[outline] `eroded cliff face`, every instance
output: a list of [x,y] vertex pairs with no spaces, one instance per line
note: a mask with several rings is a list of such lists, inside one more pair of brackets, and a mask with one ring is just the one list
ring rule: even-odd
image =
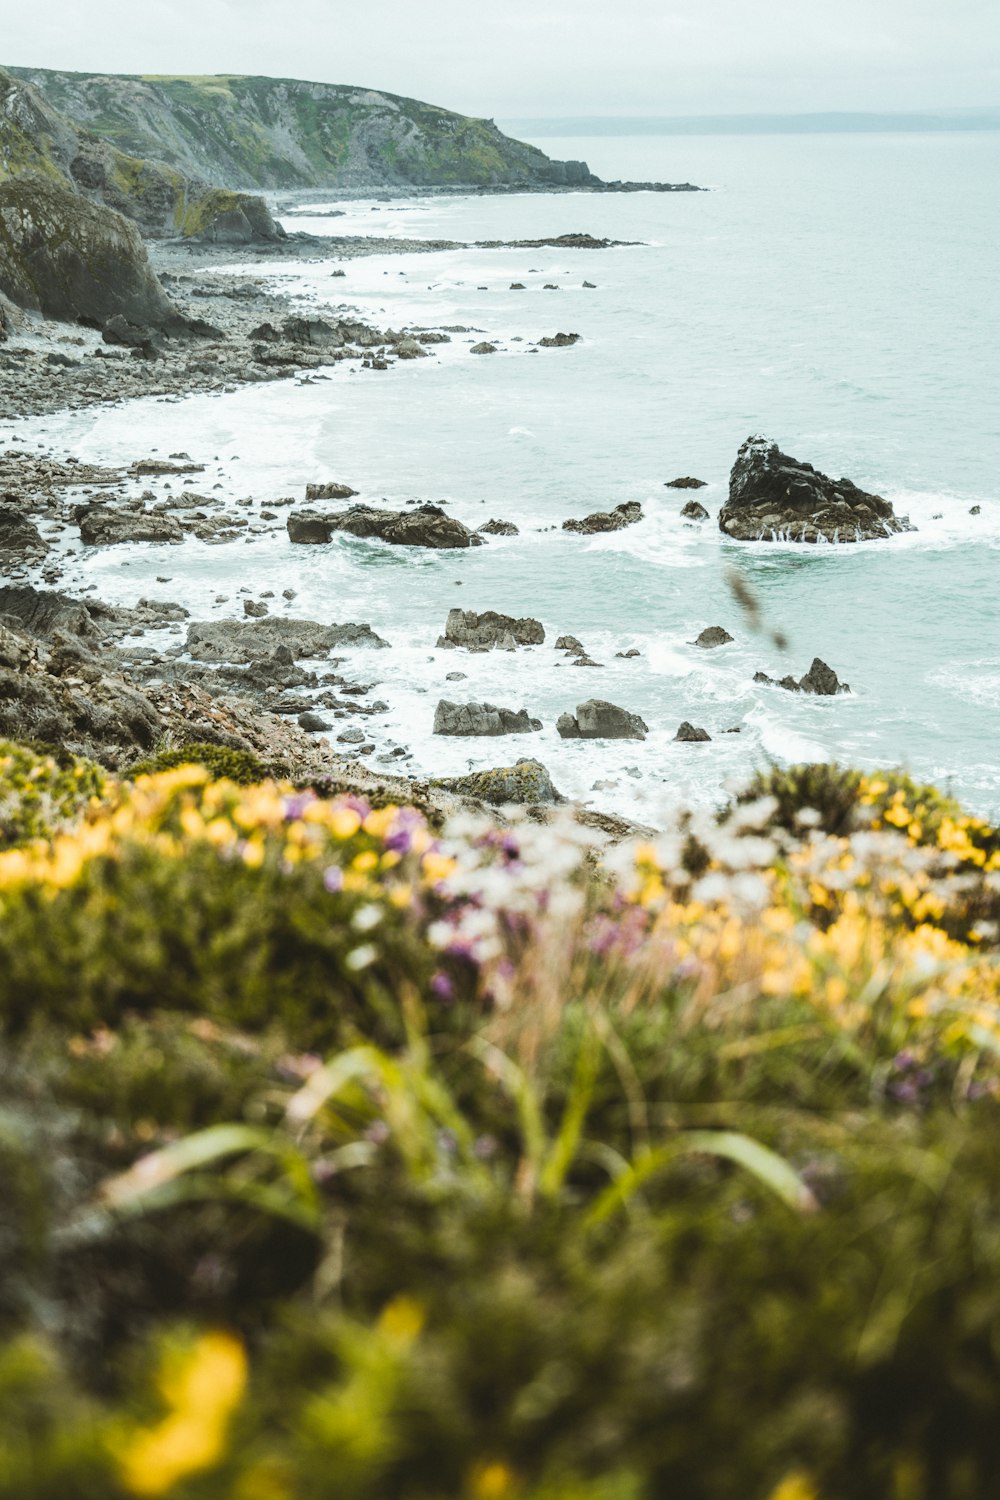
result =
[[278,238],[279,233],[262,201],[244,194],[223,190],[160,160],[123,152],[110,140],[81,127],[58,108],[32,83],[0,70],[0,183],[33,180],[59,185],[95,203],[101,203],[135,222],[147,237],[205,236],[243,242]]
[[95,75],[13,68],[10,72],[34,85],[59,111],[85,126],[93,136],[136,158],[158,160],[179,172],[217,186],[265,189],[306,187],[453,186],[581,185],[596,182],[585,163],[551,161],[539,149],[505,136],[492,121],[467,117],[413,99],[350,86],[244,76],[174,77]]

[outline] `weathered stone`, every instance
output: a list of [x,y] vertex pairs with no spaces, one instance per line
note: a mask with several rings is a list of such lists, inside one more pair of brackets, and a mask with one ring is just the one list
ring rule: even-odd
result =
[[721,626],[706,627],[696,639],[693,644],[704,649],[712,649],[732,642],[734,638]]
[[180,523],[175,517],[163,513],[95,505],[87,509],[79,518],[81,540],[87,545],[113,545],[132,542],[167,543],[183,542],[184,533]]
[[297,721],[300,728],[311,733],[318,733],[328,731],[332,726],[319,714],[311,710],[300,714]]
[[519,536],[519,528],[512,522],[496,519],[492,519],[476,529],[483,535],[509,536]]
[[457,704],[442,699],[436,707],[433,730],[434,734],[450,736],[494,736],[527,733],[541,729],[541,721],[529,717],[526,710],[515,711],[488,703]]
[[470,352],[477,355],[495,354],[497,351],[497,345],[484,341],[473,345]]
[[680,511],[681,516],[689,520],[698,521],[702,521],[708,518],[709,513],[705,507],[698,502],[692,500],[685,504]]
[[367,624],[325,625],[318,622],[269,616],[260,620],[195,622],[188,627],[186,645],[192,657],[197,661],[250,663],[272,655],[278,647],[286,647],[295,659],[325,657],[333,649],[344,646],[385,647],[389,644],[375,634]]
[[507,635],[511,636],[517,645],[530,645],[543,644],[545,639],[544,628],[539,621],[529,617],[515,618],[489,610],[480,614],[453,607],[449,612],[443,637],[439,638],[438,644],[445,642],[453,646],[476,647],[493,647]]
[[846,479],[833,480],[809,465],[780,452],[775,444],[762,437],[751,437],[741,446],[730,476],[729,496],[719,513],[719,528],[726,534],[740,540],[777,540],[814,543],[823,540],[842,543],[885,538],[894,533],[915,530],[907,517],[896,517],[892,504],[879,496],[865,492]]
[[683,721],[674,737],[675,741],[690,742],[710,742],[711,737],[704,728],[694,726],[687,721]]
[[564,651],[578,655],[586,655],[586,649],[580,640],[572,635],[563,635],[558,637],[555,643],[554,649]]
[[762,684],[781,687],[789,691],[804,692],[827,696],[851,692],[850,686],[840,681],[834,671],[819,658],[814,658],[809,671],[796,681],[790,674],[777,681],[762,671],[755,672],[754,681]]
[[461,549],[482,545],[482,538],[438,506],[427,504],[402,512],[383,510],[368,506],[353,506],[341,513],[321,515],[315,512],[290,513],[287,523],[289,537],[292,542],[327,542],[337,530],[366,539],[378,539],[394,545],[419,546],[436,549]]
[[47,552],[48,546],[37,529],[16,506],[0,503],[0,559],[7,568],[14,562],[29,562],[38,560]]
[[589,700],[578,705],[575,716],[568,714],[561,715],[557,723],[557,730],[562,738],[575,738],[644,739],[649,729],[641,717],[605,700]]
[[539,339],[538,343],[540,347],[551,347],[558,348],[571,346],[581,341],[582,335],[575,333],[566,334],[559,331],[556,335]]
[[665,487],[677,489],[695,489],[706,487],[706,482],[691,476],[684,476],[665,483]]
[[508,804],[554,804],[566,801],[553,785],[549,772],[539,761],[521,758],[513,767],[496,768],[463,776],[435,780],[433,785],[445,790],[472,797],[493,806],[502,806]]
[[267,616],[269,612],[267,604],[262,601],[255,601],[251,599],[245,599],[243,605],[245,615],[250,618],[255,619],[259,619]]
[[595,512],[581,519],[571,518],[562,523],[562,529],[570,532],[588,534],[616,531],[637,523],[644,518],[640,502],[632,501],[619,505],[609,512],[605,513]]
[[321,500],[345,500],[353,497],[359,492],[345,484],[334,482],[306,484],[306,502]]

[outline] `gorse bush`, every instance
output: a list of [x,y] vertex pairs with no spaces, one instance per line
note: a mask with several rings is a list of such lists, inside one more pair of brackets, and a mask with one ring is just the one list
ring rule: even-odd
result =
[[242,786],[254,785],[266,780],[271,773],[266,765],[254,753],[211,743],[189,742],[175,748],[162,750],[151,758],[137,763],[130,768],[129,775],[133,778],[143,775],[151,775],[192,764],[201,766],[217,779],[225,779]]
[[435,832],[415,810],[221,780],[191,765],[65,803],[49,837],[0,853],[0,1179],[0,1500],[68,1500],[160,1495],[186,1500],[661,1500],[975,1500],[1000,1491],[1000,977],[995,919],[1000,862],[996,832],[935,793],[900,779],[805,768],[759,783],[722,818],[691,812],[654,840],[593,854],[573,819],[502,826],[470,814]]

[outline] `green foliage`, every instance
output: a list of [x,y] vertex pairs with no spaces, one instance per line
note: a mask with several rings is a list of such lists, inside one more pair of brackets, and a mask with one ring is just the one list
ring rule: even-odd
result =
[[106,784],[105,773],[93,763],[59,752],[52,754],[35,751],[0,739],[0,849],[9,848],[34,839],[47,838],[76,822],[90,801],[101,796]]
[[130,768],[129,775],[133,778],[142,775],[151,775],[191,764],[203,766],[215,779],[225,779],[242,786],[250,786],[265,780],[274,772],[253,753],[211,743],[188,742],[178,747],[160,751],[149,759],[136,763]]

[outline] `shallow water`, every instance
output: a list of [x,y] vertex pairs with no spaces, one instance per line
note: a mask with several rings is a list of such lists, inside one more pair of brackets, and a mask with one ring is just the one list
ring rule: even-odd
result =
[[[7,424],[0,435],[49,436],[83,458],[113,461],[183,449],[211,465],[224,494],[300,495],[307,480],[340,478],[369,498],[441,500],[473,526],[493,516],[516,521],[523,534],[467,553],[428,553],[341,538],[324,548],[292,547],[282,535],[224,547],[109,549],[76,556],[67,583],[95,583],[100,596],[132,602],[144,592],[179,599],[202,616],[241,613],[237,587],[298,589],[294,614],[371,623],[396,649],[355,659],[391,707],[377,733],[414,749],[410,771],[451,773],[537,754],[563,791],[648,817],[665,798],[721,799],[725,785],[768,759],[836,758],[865,766],[895,764],[952,786],[973,808],[1000,811],[1000,611],[996,585],[1000,559],[1000,349],[995,282],[1000,134],[936,136],[725,137],[545,141],[551,155],[586,158],[601,175],[705,182],[710,194],[538,195],[348,205],[345,218],[293,219],[289,228],[459,240],[534,237],[577,230],[646,243],[605,251],[473,251],[353,260],[335,282],[329,264],[266,267],[305,304],[344,298],[382,326],[464,324],[479,331],[381,374],[342,366],[314,385],[276,385]],[[798,457],[887,496],[920,530],[880,542],[842,547],[731,543],[713,523],[738,445],[750,432],[764,432]],[[545,646],[514,655],[437,652],[433,646],[451,606],[540,616],[550,637]],[[542,717],[542,733],[498,742],[432,739],[433,708],[440,696],[491,700]],[[645,743],[565,744],[554,733],[557,714],[594,695],[641,712],[653,731]],[[818,654],[852,685],[852,695],[820,701],[753,684],[754,670],[801,675]],[[590,538],[561,533],[562,519],[639,498],[647,519],[622,533]],[[724,581],[734,567],[759,595],[768,624],[789,636],[786,653],[750,631]],[[678,515],[689,494],[663,488],[677,474],[699,475],[712,521],[691,528]],[[604,670],[573,668],[551,648],[559,632],[578,635]],[[707,624],[725,624],[737,643],[708,653],[687,644]],[[529,341],[561,329],[584,335],[577,347],[531,353]],[[671,743],[682,719],[707,727],[712,744]],[[485,333],[503,341],[500,355],[474,358],[468,347]],[[634,645],[642,657],[624,662],[613,654]]]

